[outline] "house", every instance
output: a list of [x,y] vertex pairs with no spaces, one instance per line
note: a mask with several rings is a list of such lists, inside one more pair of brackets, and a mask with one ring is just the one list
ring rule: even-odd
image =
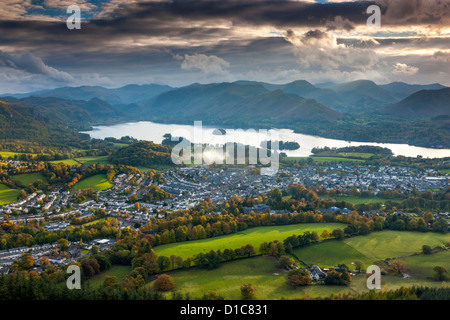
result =
[[67,248],[66,252],[67,251],[69,253],[71,258],[74,258],[79,256],[80,255],[80,251],[77,246],[76,246],[72,244]]
[[316,281],[324,279],[326,277],[326,273],[322,271],[323,270],[319,267],[315,265],[312,265],[310,269],[309,269],[311,280],[316,280]]

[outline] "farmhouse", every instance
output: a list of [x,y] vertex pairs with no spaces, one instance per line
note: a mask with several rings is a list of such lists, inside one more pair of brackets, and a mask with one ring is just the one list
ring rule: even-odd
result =
[[316,265],[312,265],[310,269],[309,269],[311,280],[316,280],[316,281],[324,279],[326,277],[326,273],[322,271],[322,269]]

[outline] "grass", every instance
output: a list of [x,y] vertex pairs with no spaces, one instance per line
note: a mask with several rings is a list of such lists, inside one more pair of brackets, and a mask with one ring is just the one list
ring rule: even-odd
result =
[[317,157],[313,156],[315,157],[288,157],[285,159],[292,161],[307,160],[308,158],[312,158],[315,162],[323,163],[321,162],[364,162],[364,160],[360,159],[355,159],[339,157]]
[[82,164],[73,159],[63,159],[65,160],[60,160],[50,161],[50,163],[57,164],[61,163],[69,165],[77,165]]
[[11,189],[7,186],[3,184],[0,184],[0,205],[8,204],[17,200],[17,198],[20,192],[20,190],[16,189]]
[[123,143],[111,142],[115,147],[120,147],[118,148],[129,146],[129,144]]
[[[277,267],[275,258],[267,256],[252,257],[220,264],[218,268],[211,270],[195,268],[187,270],[178,270],[168,273],[173,277],[177,291],[184,294],[189,293],[192,298],[200,298],[206,293],[213,291],[227,299],[241,299],[240,287],[245,283],[252,283],[255,289],[255,299],[303,299],[306,293],[311,298],[328,297],[332,294],[353,294],[367,292],[366,280],[363,274],[353,276],[353,282],[348,286],[337,286],[315,285],[293,289],[286,284],[287,272]],[[295,250],[296,254],[302,259],[309,263],[314,263],[324,267],[334,266],[340,263],[345,263],[350,266],[352,261],[362,260],[367,266],[377,260],[408,255],[420,251],[423,244],[427,244],[433,247],[441,245],[450,241],[450,235],[399,231],[382,231],[363,236],[348,238],[341,241],[330,241]],[[411,279],[388,275],[382,277],[381,284],[383,290],[393,290],[403,287],[418,286],[441,287],[442,283],[429,278],[434,274],[432,268],[437,265],[448,266],[450,262],[450,251],[445,251],[426,256],[422,255],[410,256],[403,258],[412,277]],[[154,282],[149,282],[146,286],[150,288]]]
[[353,157],[358,158],[362,158],[367,159],[375,155],[372,153],[362,153],[352,152],[344,153],[346,152],[342,152],[337,154],[340,156],[352,158]]
[[450,169],[441,169],[440,171],[443,173],[448,174],[450,174]]
[[169,244],[155,247],[155,253],[159,256],[169,256],[174,255],[182,257],[184,259],[190,256],[192,257],[199,253],[204,253],[208,252],[212,249],[216,250],[232,249],[238,248],[251,243],[257,251],[261,243],[265,241],[268,242],[276,240],[282,241],[293,234],[297,235],[302,234],[306,231],[315,231],[320,235],[323,230],[327,229],[331,232],[334,228],[340,228],[344,229],[345,225],[337,223],[323,223],[321,224],[302,224],[279,226],[272,226],[251,228],[235,234],[194,241]]
[[85,156],[87,157],[83,157],[67,159],[51,161],[49,162],[54,164],[63,163],[69,165],[81,165],[88,166],[94,164],[108,164],[108,156]]
[[38,180],[40,180],[44,182],[48,182],[48,181],[41,173],[38,172],[34,173],[30,173],[15,175],[10,178],[14,181],[19,181],[23,184],[21,185],[27,186],[37,181]]
[[0,154],[3,158],[10,158],[8,157],[14,158],[15,155],[19,156],[22,155],[30,155],[34,157],[38,155],[47,155],[44,153],[40,154],[34,153],[23,153],[17,152],[1,151]]
[[112,183],[108,181],[105,174],[98,174],[93,176],[83,179],[74,185],[73,188],[75,190],[81,190],[85,189],[92,188],[94,192],[105,190],[112,187],[113,185]]
[[436,266],[442,266],[446,267],[449,272],[450,262],[450,250],[446,250],[448,251],[443,251],[429,255],[423,255],[423,254],[400,259],[404,261],[407,267],[407,272],[410,273],[413,278],[432,278],[434,274],[433,268]]
[[374,262],[363,253],[357,250],[343,241],[330,241],[323,243],[314,245],[294,250],[294,253],[302,260],[309,264],[315,264],[324,267],[331,267],[336,266],[341,263],[345,263],[350,267],[350,263],[359,260],[366,264]]
[[89,156],[85,157],[75,158],[75,160],[83,165],[88,166],[94,164],[108,164],[108,156]]
[[121,283],[124,279],[131,271],[132,267],[131,266],[113,265],[112,267],[96,275],[87,281],[92,288],[97,288],[101,286],[103,284],[105,276],[113,276],[117,277],[118,282]]
[[378,260],[383,260],[387,258],[401,257],[413,254],[417,252],[421,252],[422,245],[426,244],[432,247],[441,246],[450,242],[450,234],[427,233],[400,231],[388,231],[374,232],[368,235],[349,238],[339,241],[331,241],[322,243],[308,247],[296,249],[294,252],[298,257],[307,263],[312,264],[317,264],[323,267],[328,267],[335,266],[341,262],[350,266],[351,262],[359,260],[366,264],[371,264]]
[[[255,294],[254,299],[267,300],[281,299],[285,298],[290,299],[299,299],[304,298],[305,294],[312,298],[321,297],[329,297],[332,293],[337,294],[349,293],[354,294],[368,291],[364,275],[355,275],[352,282],[349,286],[337,286],[315,285],[294,289],[287,285],[286,281],[287,277],[287,272],[276,267],[276,258],[265,256],[260,256],[251,258],[238,260],[221,264],[217,269],[209,270],[193,268],[193,269],[170,272],[176,284],[176,290],[181,293],[190,293],[192,298],[200,298],[206,293],[213,291],[227,299],[242,299],[240,288],[244,283],[251,283],[255,289]],[[424,285],[436,287],[440,287],[442,283],[421,279],[404,279],[400,277],[388,276],[382,277],[382,286],[389,290],[416,285]],[[151,289],[153,282],[149,282],[146,286]]]
[[[332,198],[338,201],[342,201],[349,202],[353,204],[368,204],[373,203],[380,202],[384,203],[388,201],[401,201],[401,199],[388,199],[376,197],[361,198],[357,197],[353,197],[349,196],[350,197],[342,196]],[[331,198],[328,196],[324,196],[321,198]]]
[[100,222],[102,222],[108,220],[115,219],[111,217],[106,217],[104,218],[99,219],[89,222],[88,222],[84,224],[83,225],[83,226],[87,226],[96,224]]

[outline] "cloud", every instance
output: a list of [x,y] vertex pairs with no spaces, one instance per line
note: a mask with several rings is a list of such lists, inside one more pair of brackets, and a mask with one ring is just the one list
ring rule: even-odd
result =
[[68,73],[63,71],[58,70],[45,64],[41,58],[37,57],[32,54],[27,52],[22,54],[11,54],[6,52],[0,51],[0,66],[4,67],[18,70],[23,71],[27,73],[44,75],[52,79],[66,82],[70,82],[74,80],[72,76]]
[[397,75],[404,75],[411,76],[416,74],[419,70],[419,68],[412,66],[408,66],[407,64],[399,63],[395,63],[397,64],[393,65],[394,69],[392,72],[392,74]]
[[295,34],[292,30],[288,30],[285,35],[286,40],[290,42],[294,45],[294,52],[301,67],[308,69],[329,70],[339,70],[349,69],[346,71],[357,70],[365,70],[370,69],[376,66],[378,62],[378,57],[372,49],[358,48],[338,43],[336,37],[320,30],[311,30],[299,36]]
[[450,62],[450,51],[435,51],[433,55],[433,57],[436,61],[448,63]]
[[[209,80],[217,81],[254,76],[255,80],[275,79],[279,82],[294,77],[316,79],[318,74],[325,82],[327,73],[331,79],[367,77],[409,80],[407,74],[418,68],[413,81],[430,82],[440,81],[448,86],[448,59],[450,31],[448,4],[450,0],[406,0],[352,1],[336,0],[330,1],[226,0],[175,0],[171,1],[139,0],[84,0],[74,1],[84,6],[82,12],[82,30],[71,31],[66,28],[64,7],[71,0],[5,0],[0,2],[0,50],[12,54],[16,52],[32,52],[35,57],[45,57],[41,64],[28,57],[28,63],[20,64],[20,58],[1,60],[0,78],[2,86],[11,85],[15,76],[25,80],[19,84],[20,91],[25,84],[32,86],[65,82],[73,77],[71,84],[85,83],[113,85],[137,82],[144,83],[155,81],[177,85]],[[382,29],[370,31],[366,25],[368,5],[377,3],[382,9]],[[399,60],[408,67],[394,68]],[[167,52],[173,52],[173,56],[180,58],[177,64]],[[48,16],[41,19],[39,14]]]
[[191,70],[196,69],[201,70],[204,74],[208,75],[213,74],[227,74],[226,68],[227,68],[231,65],[223,59],[213,55],[212,56],[208,56],[204,54],[197,54],[191,55],[185,54],[183,58],[181,58],[183,61],[180,67],[184,70]]
[[326,26],[327,30],[337,30],[341,29],[343,30],[350,31],[354,29],[355,27],[353,23],[349,20],[340,16],[335,16],[334,20],[331,20],[327,21]]
[[450,0],[378,0],[375,2],[383,8],[382,19],[382,24],[384,23],[396,25],[430,24],[445,25],[449,22],[450,16]]

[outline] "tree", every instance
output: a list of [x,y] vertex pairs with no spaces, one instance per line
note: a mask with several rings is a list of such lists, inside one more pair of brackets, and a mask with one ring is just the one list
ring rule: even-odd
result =
[[391,263],[390,262],[389,271],[398,274],[406,272],[406,264],[402,261],[396,260]]
[[106,275],[104,278],[103,287],[117,287],[119,284],[116,276],[110,276]]
[[356,271],[361,272],[363,269],[364,271],[364,266],[363,262],[359,261],[355,261],[355,270],[358,270]]
[[[270,247],[270,246],[267,242],[263,242],[263,244],[262,242],[259,248],[259,252],[264,255],[269,253]],[[224,252],[225,254],[225,251]]]
[[442,233],[446,234],[448,231],[448,223],[447,221],[443,219],[439,219],[438,221],[434,222],[432,226],[433,230],[433,231]]
[[433,221],[434,217],[433,219],[433,214],[431,212],[427,212],[423,214],[423,218],[427,223],[431,223],[429,222]]
[[294,288],[296,288],[302,286],[310,285],[311,283],[311,278],[310,273],[308,270],[296,269],[295,270],[291,270],[288,274],[287,283]]
[[432,251],[431,247],[427,245],[423,245],[422,248],[422,250],[423,254],[427,255],[432,253]]
[[167,271],[171,270],[171,262],[169,258],[165,256],[159,256],[157,259],[157,264],[160,271]]
[[206,261],[204,266],[211,270],[219,266],[219,265],[221,261],[220,257],[214,250],[210,250],[210,252],[206,253],[205,256]]
[[279,266],[286,269],[290,269],[294,264],[294,260],[285,255],[284,255],[280,257],[278,261]]
[[68,240],[63,238],[59,238],[61,239],[57,240],[58,247],[63,251],[67,249],[68,247]]
[[153,289],[157,291],[170,291],[174,289],[175,287],[175,283],[170,275],[164,274],[160,274],[154,282],[153,285]]
[[333,230],[331,234],[333,238],[339,239],[339,240],[344,238],[344,231],[342,229],[338,228],[337,228]]
[[321,238],[326,239],[330,237],[331,236],[330,232],[326,229],[321,233],[320,237],[321,235]]
[[21,256],[21,265],[22,265],[24,269],[31,269],[33,267],[34,263],[34,259],[31,254],[25,254]]
[[432,269],[435,271],[434,279],[438,281],[446,281],[450,279],[448,274],[448,270],[444,267],[442,266],[436,266]]
[[255,290],[252,284],[250,283],[246,283],[248,284],[243,284],[240,289],[241,291],[241,293],[245,300],[246,299],[250,299],[254,296],[254,292]]
[[326,277],[324,281],[326,285],[347,285],[351,283],[352,279],[351,275],[346,271],[341,272],[334,270],[336,269],[331,268],[328,272]]
[[99,247],[97,246],[92,246],[91,250],[90,250],[93,255],[94,253],[94,255],[99,253]]

